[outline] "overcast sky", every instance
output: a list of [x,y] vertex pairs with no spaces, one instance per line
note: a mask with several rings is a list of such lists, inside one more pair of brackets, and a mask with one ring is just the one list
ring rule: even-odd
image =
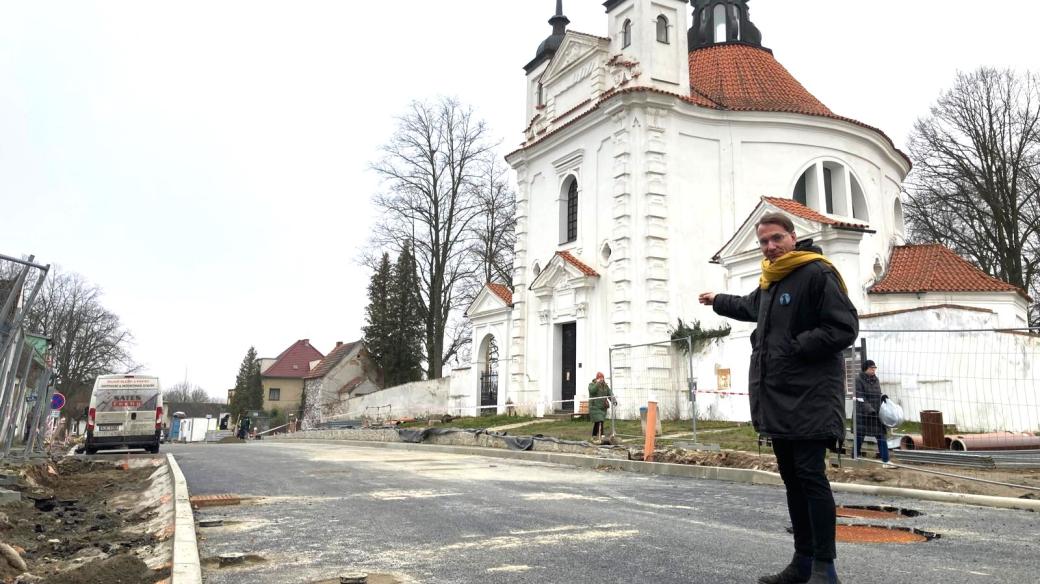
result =
[[[233,384],[239,362],[251,344],[264,356],[275,356],[298,338],[308,338],[325,354],[335,343],[360,338],[369,273],[355,262],[371,221],[370,197],[379,184],[368,168],[409,101],[450,94],[476,107],[509,152],[519,143],[523,126],[524,66],[548,33],[554,0],[238,1],[0,0],[0,254],[26,254],[81,274],[104,290],[104,301],[135,335],[134,357],[168,385],[186,378],[220,397]],[[1040,9],[1034,1],[1012,0],[985,9],[975,0],[756,0],[750,3],[752,17],[778,60],[833,111],[884,129],[901,148],[913,124],[957,72],[988,64],[1040,71],[1036,32]],[[605,36],[607,24],[601,0],[564,0],[571,29]]]

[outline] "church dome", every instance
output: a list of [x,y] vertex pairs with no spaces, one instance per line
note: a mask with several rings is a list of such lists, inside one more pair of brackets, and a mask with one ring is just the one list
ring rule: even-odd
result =
[[787,112],[832,117],[837,117],[832,111],[804,88],[773,56],[767,49],[744,44],[733,43],[712,45],[689,52],[689,65],[691,89],[695,97],[706,98],[720,109],[740,111],[756,111]]

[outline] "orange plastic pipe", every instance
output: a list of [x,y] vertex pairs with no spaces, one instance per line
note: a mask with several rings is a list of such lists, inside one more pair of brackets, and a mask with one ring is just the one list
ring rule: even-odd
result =
[[653,460],[653,454],[655,447],[657,416],[657,402],[649,402],[648,405],[646,429],[645,430],[644,457],[644,461],[649,462]]

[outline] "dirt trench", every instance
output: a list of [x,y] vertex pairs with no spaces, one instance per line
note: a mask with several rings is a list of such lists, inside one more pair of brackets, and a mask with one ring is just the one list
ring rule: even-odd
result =
[[173,526],[172,485],[165,462],[160,456],[107,460],[68,458],[16,465],[6,464],[0,470],[13,483],[5,488],[21,492],[21,500],[0,506],[0,542],[9,546],[18,557],[10,556],[0,545],[0,582],[23,584],[152,584],[170,578]]

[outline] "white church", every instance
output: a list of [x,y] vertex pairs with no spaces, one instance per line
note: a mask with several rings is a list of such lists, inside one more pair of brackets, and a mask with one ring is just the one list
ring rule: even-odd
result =
[[[753,224],[764,212],[781,211],[793,218],[799,239],[812,238],[839,268],[863,320],[861,328],[896,328],[923,320],[997,328],[1026,326],[1029,298],[1022,290],[988,276],[941,245],[905,245],[900,191],[912,163],[879,128],[836,114],[807,91],[775,58],[749,17],[747,0],[673,0],[609,0],[605,3],[606,37],[572,31],[558,0],[551,31],[526,67],[528,123],[521,146],[506,157],[518,179],[516,248],[513,287],[489,283],[466,311],[473,328],[474,363],[470,373],[478,404],[501,410],[512,403],[537,415],[576,409],[596,371],[604,371],[623,399],[625,367],[611,362],[610,348],[666,341],[679,318],[713,328],[726,322],[696,300],[700,291],[748,294],[757,284],[761,258]],[[732,323],[731,334],[699,356],[693,366],[700,390],[728,386],[737,396],[747,385],[750,324]],[[715,401],[708,390],[701,405],[722,408],[714,413],[731,419],[748,419],[747,400]],[[719,371],[733,372],[723,383]]]

